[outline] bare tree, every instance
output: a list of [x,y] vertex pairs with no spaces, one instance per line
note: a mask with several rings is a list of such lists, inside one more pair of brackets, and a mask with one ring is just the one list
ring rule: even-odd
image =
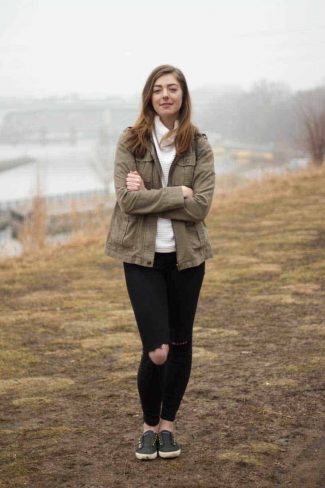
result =
[[302,136],[301,140],[303,148],[308,152],[311,158],[311,162],[315,165],[321,165],[324,163],[325,155],[325,86],[323,87],[319,87],[308,91],[298,92],[296,99],[297,101],[297,109],[302,125]]

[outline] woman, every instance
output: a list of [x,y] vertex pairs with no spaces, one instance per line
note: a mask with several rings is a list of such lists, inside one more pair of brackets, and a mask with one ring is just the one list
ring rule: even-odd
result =
[[212,202],[215,180],[213,153],[206,137],[191,123],[191,102],[185,77],[179,69],[169,65],[163,65],[155,68],[148,78],[142,93],[142,108],[135,125],[125,130],[119,139],[115,160],[115,186],[117,199],[106,244],[106,254],[123,260],[126,284],[138,327],[143,349],[138,371],[137,382],[144,420],[143,432],[136,447],[135,455],[139,459],[170,458],[179,456],[181,449],[174,436],[174,421],[190,376],[192,353],[192,330],[199,295],[205,271],[205,260],[213,256],[204,221]]

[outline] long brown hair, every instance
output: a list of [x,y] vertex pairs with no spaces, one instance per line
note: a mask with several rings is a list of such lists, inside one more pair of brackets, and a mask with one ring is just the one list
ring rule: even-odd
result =
[[177,128],[169,132],[166,137],[175,135],[175,140],[176,154],[179,155],[188,151],[193,141],[195,135],[198,131],[191,121],[192,108],[191,101],[187,84],[185,77],[181,70],[171,65],[160,65],[153,70],[149,76],[144,86],[142,93],[142,107],[139,115],[133,127],[129,128],[126,142],[127,146],[132,153],[139,157],[143,157],[149,146],[149,142],[156,113],[152,105],[152,97],[154,85],[158,78],[167,74],[173,74],[176,78],[180,85],[182,90],[182,104],[179,113],[178,120],[179,124]]

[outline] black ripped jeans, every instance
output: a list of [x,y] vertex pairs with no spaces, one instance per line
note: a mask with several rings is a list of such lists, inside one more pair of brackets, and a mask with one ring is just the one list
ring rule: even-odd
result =
[[[192,338],[193,326],[199,295],[205,272],[205,262],[197,266],[179,271],[176,265],[176,252],[171,253],[155,253],[154,266],[150,268],[134,264],[124,263],[125,280],[138,327],[143,349],[141,360],[139,366],[137,380],[140,399],[143,411],[143,421],[152,427],[159,423],[160,418],[171,421],[175,420],[176,415],[187,386],[190,375],[192,360]],[[169,351],[167,361],[162,365],[155,365],[147,353],[159,347],[163,344],[169,344]]]

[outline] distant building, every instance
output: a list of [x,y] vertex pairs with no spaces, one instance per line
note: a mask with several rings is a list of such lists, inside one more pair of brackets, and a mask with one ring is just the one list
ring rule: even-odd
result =
[[44,144],[51,142],[69,142],[73,144],[85,139],[96,139],[103,137],[103,133],[107,131],[107,138],[114,141],[119,133],[126,127],[133,124],[137,114],[138,109],[135,105],[118,98],[111,98],[107,100],[86,101],[88,100],[59,101],[55,100],[40,104],[38,101],[27,109],[10,111],[4,115],[0,129],[0,143],[19,143],[32,142]]

